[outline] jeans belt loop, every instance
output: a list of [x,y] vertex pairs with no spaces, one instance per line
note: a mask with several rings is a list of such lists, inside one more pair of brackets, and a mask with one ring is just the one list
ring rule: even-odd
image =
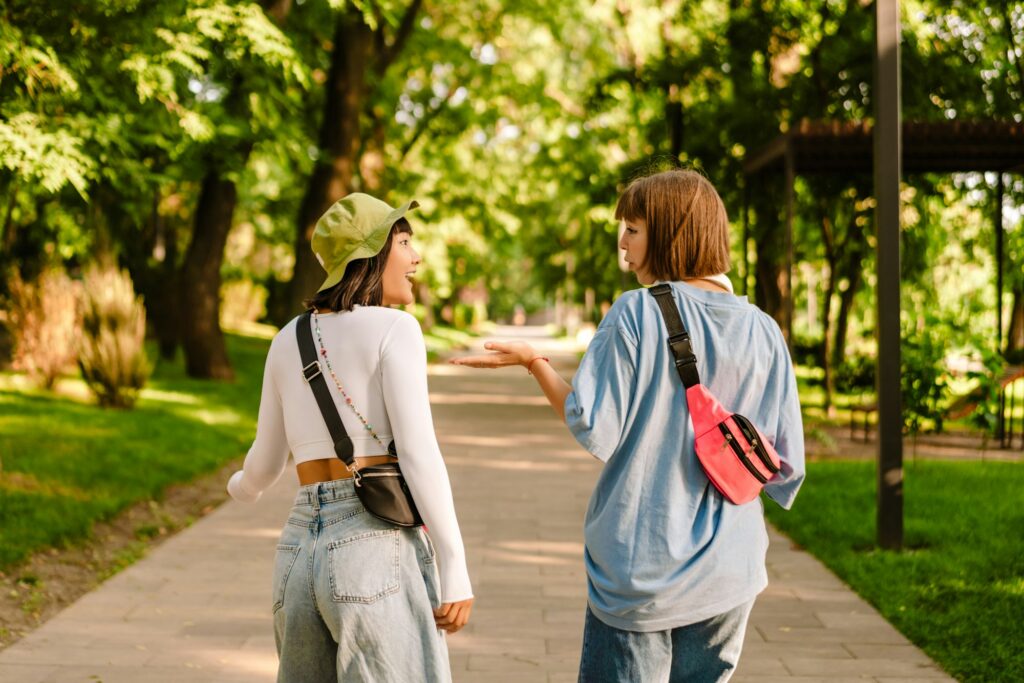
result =
[[314,515],[318,515],[321,507],[320,493],[321,493],[322,482],[318,482],[315,486],[310,492],[312,497],[312,503]]

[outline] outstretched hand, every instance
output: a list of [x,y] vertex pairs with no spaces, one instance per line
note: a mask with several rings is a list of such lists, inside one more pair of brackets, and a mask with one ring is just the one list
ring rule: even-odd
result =
[[492,353],[467,356],[450,360],[450,364],[479,368],[495,369],[515,365],[526,365],[538,355],[531,345],[525,342],[492,342],[485,343],[484,348]]

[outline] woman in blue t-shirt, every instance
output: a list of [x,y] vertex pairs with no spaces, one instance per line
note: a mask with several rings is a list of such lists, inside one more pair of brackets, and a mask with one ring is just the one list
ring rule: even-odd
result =
[[[742,505],[731,504],[710,484],[695,455],[693,431],[682,385],[675,369],[664,321],[654,297],[642,288],[620,295],[600,324],[570,387],[527,342],[487,343],[488,354],[456,359],[455,364],[486,368],[522,365],[535,376],[548,400],[582,446],[605,464],[588,507],[585,523],[585,561],[588,579],[588,600],[579,681],[727,681],[736,669],[753,600],[767,585],[765,558],[768,542],[760,498]],[[729,268],[729,226],[725,208],[715,188],[698,172],[676,169],[637,179],[621,195],[614,216],[626,224],[619,246],[641,286],[667,281],[687,329],[703,382],[726,407],[749,418],[774,445],[781,459],[781,471],[765,484],[765,493],[783,507],[789,509],[804,477],[803,433],[795,377],[785,341],[774,319],[735,294],[724,274]]]

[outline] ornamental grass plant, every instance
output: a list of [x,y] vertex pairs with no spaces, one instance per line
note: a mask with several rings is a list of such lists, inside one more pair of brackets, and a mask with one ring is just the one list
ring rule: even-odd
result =
[[84,379],[101,406],[126,409],[133,407],[151,371],[144,349],[145,327],[145,313],[141,297],[136,296],[130,277],[127,272],[111,268],[94,267],[85,273],[82,301],[82,331],[78,353],[78,361]]
[[9,295],[5,322],[13,338],[14,355],[13,362],[14,369],[23,371],[42,388],[50,390],[64,371],[74,362],[76,355],[75,341],[79,335],[80,321],[79,302],[81,286],[70,278],[61,268],[45,269],[34,281],[25,281],[15,268],[8,276]]

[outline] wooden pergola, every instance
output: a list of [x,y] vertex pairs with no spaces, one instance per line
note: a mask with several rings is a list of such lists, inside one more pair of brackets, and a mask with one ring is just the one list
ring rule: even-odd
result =
[[[997,199],[993,217],[996,235],[997,301],[1002,299],[1004,274],[1002,203],[1005,173],[1024,173],[1024,123],[997,121],[952,121],[931,123],[904,121],[902,125],[903,173],[997,172]],[[787,308],[787,321],[792,322],[791,272],[793,261],[792,233],[794,185],[796,175],[831,174],[870,174],[873,170],[873,125],[867,122],[805,121],[748,156],[743,165],[746,187],[750,186],[749,179],[760,174],[784,173],[786,185],[785,225],[787,294],[784,304]],[[745,191],[744,222],[744,245],[749,238],[748,197]],[[743,249],[744,287],[747,281],[748,266]],[[1002,307],[998,306],[998,330],[1002,334]],[[792,330],[786,329],[788,339]]]
[[876,120],[880,122],[877,137],[873,125],[865,122],[803,122],[748,156],[744,163],[743,250],[742,258],[745,294],[749,277],[747,250],[750,231],[748,202],[750,179],[761,174],[782,173],[785,179],[785,265],[786,289],[784,300],[787,339],[792,343],[793,298],[792,293],[794,186],[796,174],[873,174],[877,204],[878,348],[878,542],[883,548],[900,549],[903,537],[902,466],[902,411],[900,393],[900,265],[899,184],[903,173],[997,172],[997,199],[993,217],[996,236],[997,339],[1002,344],[1003,316],[1004,233],[1002,216],[1004,174],[1024,172],[1024,123],[995,121],[901,122],[900,110],[898,3],[893,0],[877,2]]

